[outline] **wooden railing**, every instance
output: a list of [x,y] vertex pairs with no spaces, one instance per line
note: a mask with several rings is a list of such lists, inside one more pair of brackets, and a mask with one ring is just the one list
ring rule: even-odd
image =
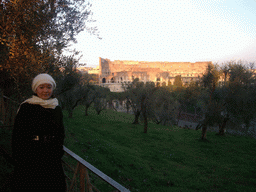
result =
[[70,183],[69,186],[67,183],[68,192],[73,191],[75,191],[74,188],[77,181],[77,176],[79,175],[80,192],[85,192],[85,191],[89,192],[93,192],[94,191],[99,192],[99,190],[91,183],[88,170],[99,177],[100,179],[104,181],[110,185],[115,189],[118,191],[125,192],[129,192],[129,190],[124,187],[102,172],[86,161],[74,153],[64,146],[63,147],[63,148],[66,154],[74,159],[77,163],[76,162],[76,167],[71,167],[73,166],[63,160],[63,164],[65,165],[74,172],[73,177],[72,179],[67,176],[67,173],[66,176],[68,181],[69,179]]
[[[76,166],[75,168],[67,162],[62,159],[63,165],[63,167],[66,166],[73,172],[73,176],[71,180],[65,171],[67,187],[67,192],[75,191],[86,192],[84,191],[91,192],[95,191],[97,192],[101,192],[93,185],[89,176],[89,171],[93,173],[94,174],[113,188],[116,189],[115,192],[118,191],[125,192],[129,192],[129,190],[124,187],[102,172],[86,161],[74,153],[64,146],[63,147],[63,148],[67,156],[69,156],[75,160],[76,162]],[[7,161],[13,165],[15,165],[15,161],[12,157],[10,153],[1,147],[0,148],[0,155],[4,157]],[[77,184],[77,178],[79,175],[79,181]],[[79,190],[77,186],[79,182],[79,186]],[[11,180],[11,177],[6,179]],[[70,183],[69,185],[67,184]],[[8,188],[11,186],[7,187]]]

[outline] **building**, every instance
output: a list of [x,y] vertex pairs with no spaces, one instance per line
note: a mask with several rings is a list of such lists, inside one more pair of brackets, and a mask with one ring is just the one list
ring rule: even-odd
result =
[[99,67],[98,65],[97,67],[93,68],[92,67],[89,71],[88,69],[88,74],[94,74],[99,75],[100,72]]
[[107,87],[113,92],[123,92],[122,83],[130,83],[136,78],[145,83],[151,81],[160,86],[166,85],[173,84],[174,80],[176,76],[180,75],[184,85],[192,81],[198,80],[206,71],[208,64],[212,64],[212,61],[190,63],[192,62],[159,62],[137,61],[121,61],[119,60],[111,61],[108,59],[104,59],[100,57],[99,60],[99,82],[100,86]]
[[77,68],[81,73],[86,74],[84,73],[88,74],[90,70],[94,69],[92,67],[88,67],[82,66]]

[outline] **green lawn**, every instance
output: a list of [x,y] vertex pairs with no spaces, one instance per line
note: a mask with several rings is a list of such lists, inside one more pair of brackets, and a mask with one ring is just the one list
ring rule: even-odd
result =
[[256,140],[251,138],[230,135],[223,137],[218,136],[210,132],[207,133],[208,142],[204,142],[198,139],[202,131],[197,131],[164,126],[149,123],[148,134],[143,133],[143,125],[132,125],[133,119],[133,115],[107,110],[102,112],[99,116],[92,110],[89,111],[89,116],[85,117],[83,107],[80,106],[75,109],[72,120],[67,118],[67,114],[64,110],[64,122],[66,129],[66,135],[65,146],[106,174],[131,191],[151,192],[173,191],[255,191],[256,187]]

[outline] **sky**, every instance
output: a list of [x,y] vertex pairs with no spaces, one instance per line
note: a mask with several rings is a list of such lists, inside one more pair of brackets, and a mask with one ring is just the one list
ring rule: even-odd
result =
[[72,44],[70,48],[81,52],[82,56],[79,63],[86,63],[88,67],[96,67],[99,63],[99,57],[110,59],[111,61],[118,60],[151,61],[184,62],[209,61],[220,64],[232,60],[241,60],[247,62],[256,62],[256,0],[90,0],[92,5],[91,9],[93,13],[92,18],[97,21],[88,25],[97,26],[101,39],[94,35],[92,35],[85,30],[78,35],[76,44]]

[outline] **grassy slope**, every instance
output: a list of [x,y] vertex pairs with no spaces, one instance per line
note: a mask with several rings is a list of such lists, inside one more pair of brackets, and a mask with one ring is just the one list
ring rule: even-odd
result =
[[203,142],[197,139],[200,137],[200,131],[181,129],[177,127],[169,127],[153,124],[149,124],[148,133],[144,134],[142,125],[132,125],[133,116],[128,114],[115,112],[110,110],[104,111],[98,116],[94,111],[90,111],[89,116],[85,117],[84,112],[82,107],[78,107],[74,112],[74,119],[68,119],[66,111],[64,114],[64,120],[67,136],[65,146],[108,175],[131,191],[220,191],[253,191],[256,187],[256,143],[255,139],[243,137],[230,136],[222,137],[216,136],[215,133],[206,133],[210,142]]

